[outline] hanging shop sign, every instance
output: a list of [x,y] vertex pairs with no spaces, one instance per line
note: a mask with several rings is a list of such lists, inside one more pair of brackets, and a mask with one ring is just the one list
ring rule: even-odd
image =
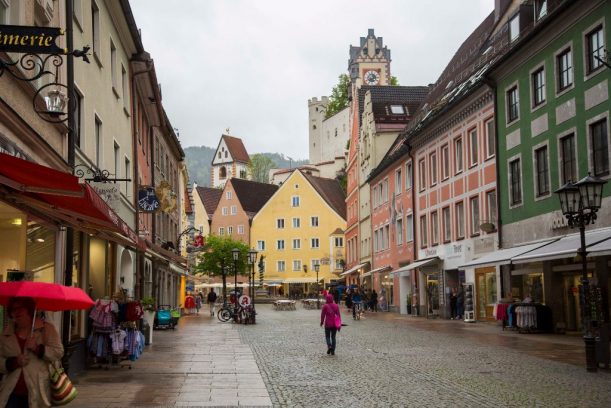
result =
[[115,210],[119,208],[120,196],[119,186],[113,183],[99,182],[90,182],[89,184],[108,205]]
[[56,38],[65,33],[61,28],[51,27],[20,26],[12,25],[0,25],[0,51],[9,52],[19,52],[37,54],[65,54],[66,50],[61,48],[56,45]]
[[193,245],[192,246],[197,248],[202,247],[204,246],[205,240],[204,242],[204,238],[201,234],[194,237]]
[[153,212],[157,211],[160,207],[160,201],[157,196],[154,187],[147,187],[139,190],[138,195],[138,204],[140,209],[145,212]]
[[176,196],[171,186],[167,181],[164,180],[160,182],[155,191],[159,198],[161,211],[165,213],[169,213],[173,212],[176,208],[177,203]]

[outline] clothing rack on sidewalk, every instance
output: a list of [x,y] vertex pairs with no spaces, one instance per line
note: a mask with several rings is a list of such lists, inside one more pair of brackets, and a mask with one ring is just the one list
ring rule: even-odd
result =
[[520,333],[544,333],[552,331],[552,313],[549,307],[540,303],[523,303],[512,303],[507,309],[508,323],[507,327],[516,329]]

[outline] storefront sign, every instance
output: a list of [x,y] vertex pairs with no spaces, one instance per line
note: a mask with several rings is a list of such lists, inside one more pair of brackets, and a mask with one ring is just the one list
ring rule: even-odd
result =
[[55,44],[57,37],[64,34],[63,30],[59,28],[51,27],[19,26],[11,25],[0,25],[0,51],[9,52],[21,52],[35,54],[65,54],[65,50]]
[[117,210],[120,199],[120,195],[119,186],[113,183],[97,182],[90,182],[90,185],[107,204],[115,210]]
[[159,198],[161,211],[165,213],[169,213],[173,212],[176,208],[177,203],[176,196],[170,185],[167,181],[164,180],[160,182],[155,191]]
[[141,210],[145,212],[155,212],[160,206],[160,202],[155,192],[154,188],[150,187],[139,189],[138,196],[138,204]]

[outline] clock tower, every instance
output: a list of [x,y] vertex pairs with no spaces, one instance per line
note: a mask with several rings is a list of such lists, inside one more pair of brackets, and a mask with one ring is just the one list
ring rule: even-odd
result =
[[354,92],[363,85],[390,85],[390,80],[391,76],[390,69],[390,61],[391,63],[390,51],[383,43],[383,38],[375,36],[374,29],[369,29],[367,37],[360,37],[360,46],[350,46],[349,73],[351,79],[352,91]]

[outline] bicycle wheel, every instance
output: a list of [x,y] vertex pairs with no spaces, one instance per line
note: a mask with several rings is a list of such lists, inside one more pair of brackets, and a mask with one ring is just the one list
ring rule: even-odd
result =
[[218,319],[222,322],[226,322],[230,320],[232,317],[232,313],[230,310],[223,308],[219,310],[219,311],[217,314]]

